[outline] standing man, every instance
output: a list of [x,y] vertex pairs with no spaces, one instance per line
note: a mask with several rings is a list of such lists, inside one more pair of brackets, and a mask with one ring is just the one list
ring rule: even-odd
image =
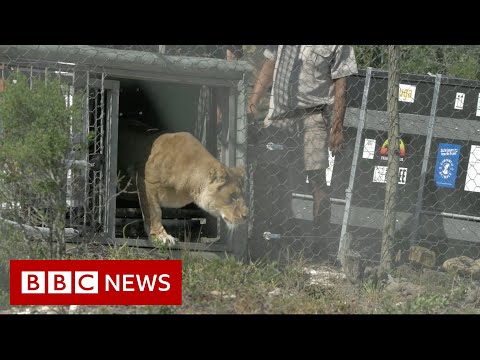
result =
[[[294,161],[301,161],[311,188],[313,199],[313,224],[312,235],[317,236],[327,236],[330,229],[330,221],[331,209],[329,189],[326,182],[326,170],[328,166],[328,147],[334,154],[341,148],[343,141],[343,125],[346,108],[347,77],[357,73],[357,65],[352,45],[268,45],[264,52],[265,59],[254,84],[253,93],[249,99],[247,112],[254,115],[257,113],[256,106],[268,88],[272,85],[269,110],[262,129],[264,141],[276,143],[294,140],[294,150],[299,150]],[[279,211],[291,211],[291,197],[279,194],[275,197],[283,198]],[[293,168],[293,164],[286,163],[282,165],[285,172]],[[287,176],[281,171],[276,171],[276,176]],[[278,183],[285,182],[285,178]]]

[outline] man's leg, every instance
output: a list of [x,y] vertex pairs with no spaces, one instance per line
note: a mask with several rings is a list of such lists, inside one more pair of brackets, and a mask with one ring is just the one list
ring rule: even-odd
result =
[[326,182],[326,173],[324,168],[320,170],[312,170],[307,172],[313,198],[313,227],[314,233],[320,234],[329,232],[330,228],[331,207],[330,192]]
[[307,172],[313,198],[313,221],[312,236],[326,238],[330,231],[330,219],[331,213],[330,190],[326,182],[326,169],[328,166],[328,155],[329,125],[322,113],[318,113],[306,117],[304,121],[304,155],[305,169]]

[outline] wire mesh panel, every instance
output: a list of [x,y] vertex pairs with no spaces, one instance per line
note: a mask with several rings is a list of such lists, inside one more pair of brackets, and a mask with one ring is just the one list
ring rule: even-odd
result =
[[[367,260],[378,261],[384,222],[383,216],[386,197],[385,190],[387,167],[389,152],[387,109],[386,95],[387,91],[387,73],[380,71],[371,71],[367,98],[364,128],[359,136],[358,158],[353,160],[357,165],[350,212],[347,208],[344,213],[348,218],[348,226],[343,233],[349,232],[355,239],[355,249],[361,253]],[[399,170],[398,174],[396,234],[395,241],[399,245],[408,241],[415,210],[423,157],[425,146],[425,134],[421,126],[428,121],[432,105],[432,101],[435,85],[435,77],[427,77],[421,78],[411,75],[405,75],[400,78],[399,105],[400,122],[399,147]]]
[[[60,240],[66,236],[70,237],[79,235],[79,228],[66,220],[71,212],[73,190],[74,186],[73,175],[77,166],[73,159],[80,150],[74,134],[79,128],[81,121],[81,109],[76,99],[82,97],[80,92],[75,95],[74,86],[74,72],[62,65],[36,63],[25,58],[2,63],[1,81],[6,87],[2,104],[2,166],[5,170],[2,175],[2,186],[0,191],[2,203],[1,221],[23,231],[29,236],[40,237],[53,244],[52,239],[58,241],[60,252],[63,246]],[[56,251],[52,245],[51,256]]]
[[[251,255],[256,259],[266,254],[273,259],[287,262],[296,257],[315,258],[326,252],[327,247],[335,248],[334,241],[339,236],[341,217],[337,216],[337,206],[343,204],[345,193],[333,199],[331,189],[340,185],[338,180],[331,183],[336,169],[345,162],[339,153],[333,154],[328,149],[328,135],[332,123],[334,86],[328,65],[336,56],[333,47],[318,45],[296,45],[294,46],[278,46],[278,54],[269,77],[273,78],[273,87],[267,114],[259,118],[252,136],[251,159],[255,162],[253,191],[254,211],[253,237],[250,246]],[[346,65],[346,69],[351,65],[353,75],[356,71],[356,62]],[[337,224],[329,222],[332,216],[340,220]],[[269,54],[265,52],[266,59],[262,66],[262,70],[269,60]],[[262,80],[260,73],[256,78]],[[274,106],[278,102],[278,111]],[[334,203],[330,206],[331,197]],[[350,56],[346,54],[346,61]]]
[[112,150],[116,151],[116,128],[114,119],[118,113],[115,105],[118,100],[118,91],[114,82],[105,80],[105,73],[96,76],[88,72],[76,72],[76,91],[81,91],[85,93],[83,108],[83,124],[81,129],[75,136],[77,141],[84,144],[86,150],[75,154],[77,167],[76,172],[70,172],[70,181],[73,185],[72,192],[73,201],[71,206],[69,219],[72,226],[79,227],[85,233],[112,233],[113,229],[108,225],[112,223],[110,204],[114,199],[116,188],[115,184],[116,174],[116,153],[112,154]]
[[[388,136],[390,123],[387,118],[388,60],[387,46],[354,46],[359,71],[348,77],[346,113],[344,123],[344,144],[342,150],[334,154],[329,151],[328,168],[324,169],[331,206],[323,206],[323,212],[329,219],[329,224],[316,234],[313,223],[315,211],[313,187],[303,163],[303,130],[299,124],[287,127],[264,127],[264,121],[272,110],[272,98],[267,95],[256,121],[250,143],[253,184],[251,197],[254,204],[251,222],[249,249],[253,258],[268,258],[287,262],[296,257],[301,257],[311,260],[336,260],[340,248],[347,243],[348,251],[361,259],[362,267],[378,265],[384,232],[385,192],[387,167],[390,154]],[[478,257],[477,240],[479,232],[477,228],[476,165],[478,136],[477,117],[478,84],[474,80],[480,76],[473,63],[478,53],[478,47],[404,46],[400,60],[400,81],[398,90],[399,132],[399,163],[396,196],[395,240],[390,250],[397,264],[405,260],[413,244],[434,252],[437,267],[449,258],[461,255]],[[293,68],[290,78],[275,78],[277,82],[284,81],[290,84],[289,91],[298,91],[302,78],[295,79],[294,70],[302,65]],[[282,59],[294,63],[306,57],[300,54],[297,59]],[[273,97],[286,96],[273,91]],[[275,72],[284,65],[277,62]],[[300,105],[289,110],[293,112],[298,111]]]
[[[133,223],[141,226],[143,218],[137,195],[133,205],[120,199],[127,192],[117,180],[117,162],[127,167],[120,169],[128,176],[128,152],[135,152],[134,148],[125,148],[126,143],[118,143],[118,132],[129,127],[155,128],[160,133],[185,131],[194,134],[214,156],[230,167],[246,163],[245,136],[240,133],[246,131],[245,112],[241,110],[245,103],[244,73],[249,71],[245,63],[235,62],[243,56],[242,46],[152,46],[132,45],[56,46],[2,45],[0,58],[3,64],[15,66],[27,64],[35,69],[44,69],[48,72],[60,72],[69,78],[68,98],[83,95],[81,106],[81,129],[71,130],[72,149],[66,157],[67,164],[64,194],[67,205],[66,225],[88,238],[101,234],[137,239],[149,237],[142,231],[125,231]],[[165,222],[170,228],[178,230],[175,235],[184,241],[201,243],[207,238],[209,249],[216,248],[211,243],[221,239],[223,243],[217,250],[233,250],[233,235],[218,218],[192,205],[182,209],[164,209]],[[196,236],[185,236],[185,221],[201,228]],[[242,237],[241,243],[246,243],[246,237]],[[147,141],[140,140],[137,145]]]
[[413,243],[423,243],[433,247],[437,247],[437,255],[442,259],[454,256],[465,255],[475,258],[479,256],[479,242],[478,213],[480,209],[478,203],[478,170],[476,166],[478,156],[477,151],[480,135],[478,123],[478,95],[480,91],[480,83],[476,81],[470,81],[441,76],[440,83],[436,116],[430,121],[431,137],[429,154],[424,159],[427,171],[423,193],[424,196],[420,213],[416,220],[420,226],[413,238]]
[[[463,255],[474,259],[478,257],[478,230],[475,216],[478,200],[473,190],[466,185],[471,177],[475,177],[474,165],[468,165],[470,152],[474,152],[479,139],[476,127],[476,109],[479,91],[476,72],[470,72],[470,79],[461,79],[424,70],[441,70],[452,75],[462,74],[461,68],[448,63],[450,56],[468,58],[476,55],[478,49],[432,47],[411,47],[404,47],[400,61],[400,80],[398,85],[399,143],[398,153],[399,161],[396,196],[395,237],[389,249],[395,265],[399,265],[407,261],[426,267],[442,266],[446,260]],[[361,138],[357,168],[353,191],[351,210],[345,210],[348,226],[341,232],[353,239],[351,246],[369,266],[379,264],[381,239],[385,234],[384,214],[387,210],[385,190],[387,163],[389,159],[388,132],[390,125],[386,115],[387,108],[386,97],[388,83],[386,71],[372,70],[369,89],[365,125]],[[427,53],[434,56],[427,64],[413,66],[416,57],[427,62],[424,57]],[[468,93],[470,103],[464,101]],[[356,207],[362,210],[356,215]],[[470,177],[466,174],[470,166]],[[413,73],[404,73],[408,69]]]
[[[111,81],[105,82],[105,73],[90,73],[86,67],[61,61],[52,61],[41,58],[35,59],[20,56],[16,58],[5,58],[8,48],[3,55],[1,83],[18,89],[6,98],[6,107],[3,121],[13,121],[1,127],[4,134],[13,134],[4,144],[18,147],[18,154],[5,155],[17,164],[17,169],[24,174],[28,172],[30,177],[20,176],[14,183],[12,177],[16,172],[8,172],[7,179],[10,184],[2,192],[2,207],[10,211],[2,211],[2,217],[9,223],[21,229],[26,229],[46,239],[51,238],[53,228],[52,219],[57,219],[57,225],[66,230],[62,236],[90,238],[96,234],[112,233],[110,216],[112,212],[110,205],[115,192],[115,162],[111,162],[112,132],[112,117],[117,112],[113,108],[118,105],[118,93],[116,103]],[[34,154],[28,161],[19,163],[23,152],[33,151],[36,147],[44,154]],[[13,100],[18,102],[18,112],[13,114],[8,107],[8,103]],[[32,92],[32,96],[21,91],[20,82],[25,83]],[[59,91],[65,110],[60,109],[56,91]],[[30,143],[23,142],[21,138],[36,134]],[[59,88],[55,88],[55,80],[59,81]],[[13,186],[13,191],[7,190]]]

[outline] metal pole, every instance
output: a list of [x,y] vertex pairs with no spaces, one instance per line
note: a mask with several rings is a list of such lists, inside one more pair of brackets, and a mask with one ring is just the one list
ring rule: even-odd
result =
[[106,165],[106,179],[107,183],[105,200],[105,231],[112,240],[115,240],[115,228],[116,208],[117,174],[118,137],[118,120],[119,98],[119,84],[118,81],[108,93],[107,102],[107,132]]
[[[106,225],[105,211],[106,205],[106,189],[109,185],[105,175],[105,168],[103,165],[99,173],[99,184],[98,205],[99,209],[98,214],[98,218],[99,224],[101,224],[103,228],[103,232],[107,232],[108,230],[105,225]],[[100,123],[100,130],[99,149],[98,153],[102,155],[105,162],[106,152],[104,146],[104,141],[106,121],[104,108],[105,104],[105,91],[104,87],[105,73],[102,73],[101,79],[100,94],[100,114],[97,119]]]
[[353,156],[348,188],[346,190],[344,214],[342,224],[340,242],[337,257],[343,265],[343,260],[346,249],[346,240],[347,229],[351,207],[352,193],[354,185],[357,165],[361,142],[362,134],[366,118],[367,104],[372,68],[368,67],[366,73],[365,82],[360,113],[359,123],[358,123],[356,139]]
[[[90,128],[90,103],[89,99],[90,85],[90,74],[87,70],[86,74],[85,99],[85,105],[83,117],[84,117],[83,124],[84,128],[83,129],[84,140],[87,145],[84,156],[84,160],[89,164],[89,151],[90,146],[89,142]],[[87,216],[92,215],[88,213],[91,200],[89,197],[90,188],[89,179],[89,175],[90,171],[87,167],[84,170],[84,186],[83,219],[83,232],[85,233],[87,229]]]
[[439,92],[441,81],[442,74],[436,74],[435,79],[435,84],[431,110],[430,117],[428,125],[426,142],[425,147],[420,177],[419,190],[417,194],[417,198],[414,218],[413,219],[413,230],[410,242],[413,247],[418,240],[418,233],[420,221],[420,217],[423,201],[424,190],[426,179],[429,155],[430,153],[436,116],[437,105],[439,96]]
[[[232,87],[224,90],[228,92],[228,109],[223,108],[224,116],[226,110],[228,114],[228,126],[227,133],[222,135],[222,141],[225,137],[227,140],[226,148],[227,152],[225,159],[227,167],[232,167],[236,166],[237,138],[236,94],[236,89]],[[222,225],[221,233],[225,234],[226,240],[226,252],[233,252],[234,237],[237,235],[232,232],[228,232],[224,222],[220,222]],[[226,121],[225,117],[222,121]],[[222,100],[222,104],[224,103]]]
[[236,166],[237,152],[237,128],[236,105],[236,89],[232,87],[228,89],[229,93],[229,97],[228,110],[229,115],[228,119],[229,123],[227,136],[228,140],[228,152],[227,165],[231,167]]

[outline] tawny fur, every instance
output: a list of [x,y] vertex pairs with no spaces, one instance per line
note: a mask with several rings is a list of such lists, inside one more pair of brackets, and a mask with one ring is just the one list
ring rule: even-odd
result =
[[[143,165],[141,160],[132,161],[130,165],[134,163],[137,175],[137,184],[141,207],[144,215],[146,231],[152,241],[161,244],[173,245],[176,241],[163,229],[161,208],[181,208],[193,202],[206,211],[213,215],[221,216],[229,226],[234,226],[243,222],[247,216],[248,210],[245,203],[244,188],[244,172],[242,168],[229,168],[213,157],[201,143],[192,135],[186,132],[161,134],[151,145],[141,145],[148,150],[148,158]],[[129,154],[136,150],[130,149]]]

